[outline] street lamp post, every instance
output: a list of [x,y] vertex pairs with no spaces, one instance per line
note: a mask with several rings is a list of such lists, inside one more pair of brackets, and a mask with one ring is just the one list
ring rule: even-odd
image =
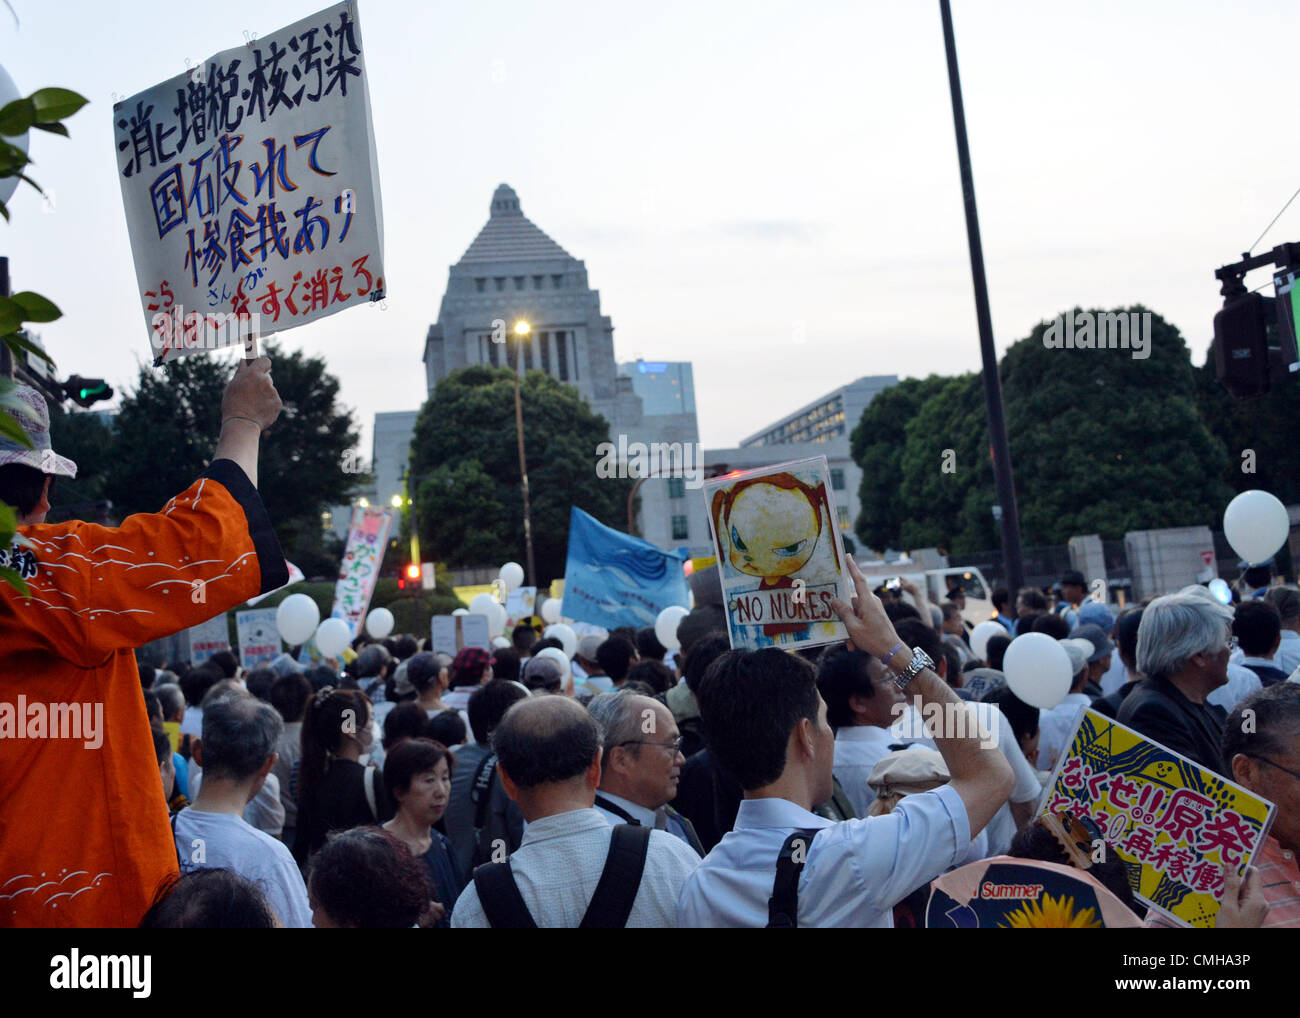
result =
[[529,586],[536,586],[536,575],[531,525],[529,483],[527,473],[522,416],[520,382],[520,369],[522,365],[522,344],[531,335],[531,326],[528,321],[521,319],[515,323],[513,330],[517,341],[514,377],[515,413],[523,505],[523,519]]

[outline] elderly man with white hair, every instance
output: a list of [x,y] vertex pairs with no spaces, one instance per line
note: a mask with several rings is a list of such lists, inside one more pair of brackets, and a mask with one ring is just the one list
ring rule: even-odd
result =
[[1227,682],[1233,612],[1201,588],[1193,587],[1154,600],[1144,611],[1138,632],[1137,667],[1147,678],[1123,701],[1117,720],[1151,740],[1186,757],[1212,771],[1223,773],[1220,749],[1226,710],[1206,701],[1210,694]]

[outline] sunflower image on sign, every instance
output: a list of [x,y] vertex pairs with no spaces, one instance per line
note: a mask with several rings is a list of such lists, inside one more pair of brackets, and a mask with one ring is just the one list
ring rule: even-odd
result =
[[1040,902],[1027,902],[1019,908],[1007,914],[1005,921],[1000,925],[1004,928],[1102,928],[1103,924],[1096,916],[1096,910],[1090,907],[1076,910],[1073,897],[1044,895]]
[[1138,917],[1116,895],[1088,872],[1056,863],[1005,856],[998,856],[971,863],[941,875],[932,882],[926,917],[926,927],[967,929],[986,928],[1011,929],[1073,928],[1135,928],[1141,925]]
[[716,478],[705,485],[712,534],[719,565],[732,647],[749,650],[770,646],[809,647],[846,640],[846,631],[830,606],[834,597],[850,600],[850,587],[844,572],[844,555],[827,462],[824,456]]

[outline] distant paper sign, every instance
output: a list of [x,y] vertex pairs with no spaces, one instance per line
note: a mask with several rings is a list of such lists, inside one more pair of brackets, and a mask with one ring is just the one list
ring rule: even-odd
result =
[[355,0],[348,0],[249,43],[220,53],[187,71],[113,106],[116,158],[140,296],[155,361],[242,342],[246,335],[283,331],[385,296],[381,202],[365,62]]
[[965,865],[934,880],[926,914],[926,928],[1139,928],[1141,920],[1108,889],[1085,871],[1044,861],[998,856]]
[[847,601],[850,595],[827,458],[815,457],[715,479],[704,483],[715,550],[720,567],[731,647],[750,650],[771,646],[795,649],[845,641],[848,633],[830,606],[837,595]]
[[432,649],[435,653],[444,653],[452,657],[465,647],[478,647],[491,651],[490,627],[487,615],[469,614],[461,616],[445,615],[433,616],[431,625]]
[[196,665],[206,662],[217,652],[230,649],[227,615],[223,613],[203,623],[189,628],[188,632],[189,642],[189,663]]
[[506,615],[509,620],[517,620],[533,616],[536,601],[537,587],[520,586],[509,592],[505,603]]
[[236,613],[237,636],[240,649],[241,666],[250,669],[265,661],[271,660],[281,652],[281,643],[276,624],[276,609],[260,609],[240,611]]
[[1274,806],[1236,784],[1090,709],[1082,712],[1066,752],[1052,774],[1039,813],[1068,810],[1089,816],[1099,827],[1108,845],[1125,863],[1130,884],[1137,898],[1184,926],[1214,927],[1222,891],[1221,862],[1241,873],[1250,864],[1272,824]]
[[389,509],[355,506],[349,529],[347,543],[336,586],[332,617],[341,618],[347,622],[353,635],[358,634],[373,593],[387,542],[393,514]]

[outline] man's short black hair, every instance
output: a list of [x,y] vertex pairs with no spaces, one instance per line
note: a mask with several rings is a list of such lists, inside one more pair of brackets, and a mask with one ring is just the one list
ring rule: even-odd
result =
[[271,687],[269,698],[271,705],[281,716],[285,723],[301,722],[307,702],[314,693],[310,681],[301,672],[293,672],[275,680]]
[[997,587],[992,592],[990,598],[993,607],[1001,614],[1005,614],[1010,602],[1010,595],[1007,587]]
[[666,653],[666,649],[658,639],[652,626],[637,630],[636,639],[636,646],[640,657],[644,660],[662,661]]
[[1263,657],[1272,653],[1281,633],[1281,621],[1279,611],[1266,600],[1249,600],[1236,607],[1232,629],[1244,654],[1253,657]]
[[406,660],[419,652],[419,643],[411,634],[402,634],[394,639],[392,647],[386,647],[398,662]]
[[1253,588],[1266,587],[1270,582],[1273,575],[1272,562],[1249,567],[1243,572],[1243,579],[1247,587]]
[[537,639],[537,633],[532,627],[525,623],[520,623],[514,627],[511,633],[511,641],[514,648],[521,654],[529,652],[531,648]]
[[626,679],[632,663],[636,656],[636,649],[633,643],[622,636],[611,636],[600,644],[596,651],[596,661],[604,672],[616,683]]
[[209,661],[220,669],[224,678],[234,678],[238,672],[239,666],[238,660],[232,652],[228,650],[214,652]]
[[254,697],[262,701],[270,703],[270,691],[277,680],[277,674],[269,668],[264,666],[251,669],[244,677],[245,686]]
[[199,706],[209,689],[224,677],[221,669],[209,661],[191,668],[180,678],[179,682],[187,703],[192,706]]
[[415,702],[409,701],[395,705],[386,715],[383,724],[382,744],[386,751],[404,739],[425,737],[427,733],[429,720],[426,711]]
[[803,718],[817,723],[819,704],[816,669],[802,658],[773,647],[752,651],[728,651],[713,661],[696,690],[705,738],[719,765],[748,791],[776,782],[784,771],[790,735]]
[[482,745],[488,745],[493,731],[509,708],[517,701],[528,697],[528,693],[516,683],[503,679],[495,678],[474,691],[470,696],[467,708],[471,731],[476,742]]
[[157,694],[147,689],[143,694],[146,709],[146,713],[151,722],[162,723],[165,719],[161,701]]
[[570,698],[561,696],[541,696],[521,701],[508,709],[491,736],[492,749],[498,756],[499,766],[517,786],[528,790],[544,784],[564,782],[579,777],[589,769],[600,751],[601,733],[597,723],[586,710]]
[[496,648],[492,654],[492,667],[494,677],[509,681],[518,680],[520,671],[520,664],[521,660],[519,652],[512,647],[508,648]]
[[[905,619],[895,624],[895,630],[900,641],[910,648],[919,647],[935,662],[936,670],[940,661],[944,660],[944,643],[941,636],[933,629],[917,619]],[[949,674],[948,679],[949,684],[953,683],[955,676]]]
[[868,666],[872,659],[871,655],[858,649],[849,649],[839,646],[830,649],[824,654],[819,664],[817,685],[828,711],[828,722],[834,730],[852,724],[854,717],[849,701],[852,696],[871,697],[875,695],[875,685],[868,673]]
[[1045,633],[1055,639],[1059,640],[1069,638],[1071,630],[1070,624],[1061,616],[1047,613],[1043,613],[1034,620],[1032,631],[1036,632]]
[[206,869],[179,876],[174,874],[163,883],[151,906],[139,923],[141,929],[187,928],[254,929],[271,929],[277,926],[275,914],[257,886],[231,871],[223,869]]
[[1033,612],[1041,612],[1047,609],[1047,600],[1040,589],[1032,587],[1023,587],[1018,592],[1017,599],[1023,603],[1025,608]]
[[725,631],[715,632],[696,640],[686,658],[683,666],[683,675],[687,686],[693,693],[697,691],[699,685],[711,664],[722,654],[730,649],[730,641]]
[[142,689],[146,691],[150,690],[154,684],[156,676],[156,671],[154,667],[137,663],[137,667],[140,677]]
[[1025,737],[1031,737],[1039,730],[1040,716],[1039,709],[1028,704],[1021,700],[1007,687],[999,687],[986,694],[983,701],[995,704],[1001,711],[1010,723],[1014,734],[1018,740]]
[[989,667],[1000,671],[1003,667],[1003,661],[1005,653],[1011,642],[1010,635],[996,634],[989,638],[986,644],[986,657]]
[[1237,705],[1226,720],[1221,741],[1221,753],[1225,776],[1232,776],[1232,759],[1239,754],[1260,757],[1273,758],[1293,750],[1300,732],[1300,683],[1281,682],[1256,692]]
[[23,517],[32,513],[40,502],[44,491],[46,478],[50,477],[51,493],[54,485],[54,475],[46,475],[39,470],[25,464],[15,463],[0,466],[0,500],[14,507],[17,511],[18,516]]
[[467,725],[457,710],[448,709],[437,713],[428,720],[428,732],[430,738],[446,746],[457,746],[463,744],[467,737]]
[[651,695],[662,695],[672,688],[676,681],[676,677],[673,671],[660,660],[648,659],[643,659],[632,666],[628,672],[627,683],[641,682],[651,689]]
[[907,602],[899,600],[885,604],[884,609],[889,620],[897,625],[900,621],[912,619],[920,620],[921,616],[918,610]]

